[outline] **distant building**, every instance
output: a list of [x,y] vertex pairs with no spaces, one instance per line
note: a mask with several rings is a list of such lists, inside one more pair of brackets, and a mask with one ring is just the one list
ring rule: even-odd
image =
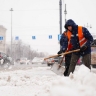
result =
[[93,38],[94,39],[96,39],[96,35],[94,33]]
[[93,39],[96,39],[96,34],[95,33],[91,33],[93,37]]
[[1,25],[0,26],[0,52],[2,52],[6,53],[6,30],[8,30]]

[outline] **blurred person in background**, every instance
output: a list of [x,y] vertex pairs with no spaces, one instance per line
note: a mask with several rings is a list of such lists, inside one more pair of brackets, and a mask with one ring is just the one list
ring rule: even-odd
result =
[[[68,31],[64,31],[64,32],[61,36],[60,42],[61,48],[59,52],[57,53],[58,55],[65,52],[70,51],[72,49],[72,45],[68,43],[68,37],[66,35],[68,34],[66,32]],[[68,76],[68,72],[70,64],[71,56],[73,54],[69,53],[71,54],[66,54],[65,57],[65,69],[64,76]]]

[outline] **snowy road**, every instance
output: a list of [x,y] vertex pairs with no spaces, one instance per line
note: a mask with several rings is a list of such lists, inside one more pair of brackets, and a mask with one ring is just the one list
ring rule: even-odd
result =
[[[30,65],[21,65],[17,64],[17,65],[11,67],[7,70],[3,70],[3,68],[0,72],[0,96],[96,96],[96,74],[92,72],[84,66],[79,67],[78,70],[76,70],[74,74],[69,76],[70,77],[59,76],[54,73],[49,69],[51,68],[46,66],[48,65],[44,64],[45,65],[41,64],[35,65],[36,64]],[[96,72],[96,69],[91,69],[95,72]]]

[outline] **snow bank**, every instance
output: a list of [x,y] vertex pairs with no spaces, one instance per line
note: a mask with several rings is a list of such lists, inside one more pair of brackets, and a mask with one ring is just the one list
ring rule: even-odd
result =
[[88,68],[83,65],[82,65],[78,68],[79,69],[75,71],[74,74],[70,74],[70,76],[68,77],[63,77],[65,78],[59,77],[59,79],[52,82],[52,90],[50,92],[50,96],[96,96],[96,74],[91,72],[90,71]]
[[90,70],[83,65],[82,65],[76,69],[73,75],[71,73],[69,77],[59,76],[55,74],[51,71],[49,67],[39,67],[26,70],[22,70],[8,71],[4,71],[0,72],[0,96],[96,96],[96,74],[92,72],[90,72]]

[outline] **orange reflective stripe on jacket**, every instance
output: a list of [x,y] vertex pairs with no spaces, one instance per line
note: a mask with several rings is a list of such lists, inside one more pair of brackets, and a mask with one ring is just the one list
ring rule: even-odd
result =
[[73,44],[69,43],[67,49],[67,51],[70,51],[72,49],[72,45]]
[[84,37],[82,29],[82,26],[78,26],[78,35],[80,47],[82,47],[87,41],[88,40]]
[[68,37],[68,46],[66,51],[70,51],[71,48],[72,50],[72,44],[71,44],[69,39],[71,38],[71,34],[70,32],[68,36],[66,31],[64,34],[64,35]]

